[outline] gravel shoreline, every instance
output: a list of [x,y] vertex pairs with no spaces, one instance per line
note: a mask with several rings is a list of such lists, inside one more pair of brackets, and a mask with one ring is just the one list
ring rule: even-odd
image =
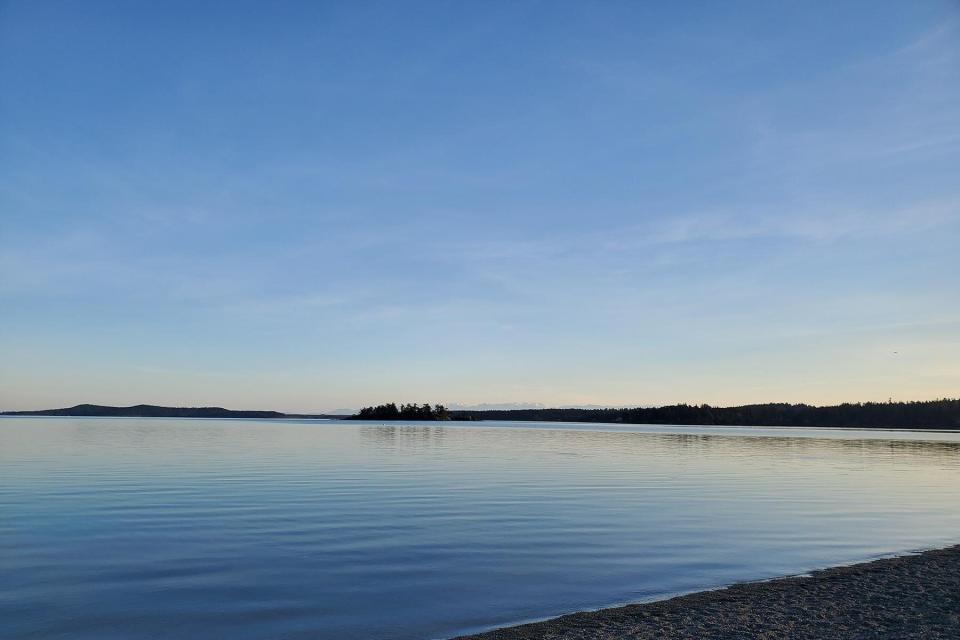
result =
[[736,584],[723,589],[696,593],[655,602],[571,614],[554,619],[460,637],[454,640],[580,640],[645,639],[724,640],[916,638],[939,640],[960,638],[960,545],[917,554],[816,571],[807,577],[787,577],[764,582]]

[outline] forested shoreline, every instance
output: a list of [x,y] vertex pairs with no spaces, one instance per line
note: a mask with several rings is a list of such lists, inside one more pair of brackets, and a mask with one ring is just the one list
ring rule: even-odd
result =
[[454,420],[495,420],[648,424],[706,425],[723,426],[777,426],[930,429],[960,429],[960,399],[939,399],[928,401],[875,403],[847,403],[830,406],[816,406],[804,404],[774,403],[726,407],[681,404],[660,407],[616,408],[601,409],[559,408],[469,411],[452,411],[450,417]]

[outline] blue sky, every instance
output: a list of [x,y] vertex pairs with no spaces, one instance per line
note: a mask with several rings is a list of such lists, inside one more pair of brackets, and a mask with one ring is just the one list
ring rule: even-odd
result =
[[0,408],[19,409],[99,402],[327,410],[389,400],[456,403],[638,404],[920,399],[960,395],[960,6],[955,2],[752,2],[136,3],[0,1]]

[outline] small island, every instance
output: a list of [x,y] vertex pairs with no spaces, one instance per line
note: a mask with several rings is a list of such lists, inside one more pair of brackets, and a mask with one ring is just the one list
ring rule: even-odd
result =
[[392,402],[385,404],[363,408],[356,414],[348,418],[355,420],[406,420],[429,421],[445,421],[451,419],[451,413],[441,404],[432,405],[425,403],[421,405],[413,404],[403,404],[399,406]]

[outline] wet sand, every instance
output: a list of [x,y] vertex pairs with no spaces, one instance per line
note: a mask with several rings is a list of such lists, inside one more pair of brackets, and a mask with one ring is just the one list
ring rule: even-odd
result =
[[740,639],[862,639],[885,638],[960,639],[960,545],[918,554],[817,571],[808,577],[788,577],[765,582],[737,584],[720,590],[701,592],[656,602],[572,614],[542,622],[504,628],[476,635],[462,636],[459,640],[574,640],[645,639],[735,640]]

